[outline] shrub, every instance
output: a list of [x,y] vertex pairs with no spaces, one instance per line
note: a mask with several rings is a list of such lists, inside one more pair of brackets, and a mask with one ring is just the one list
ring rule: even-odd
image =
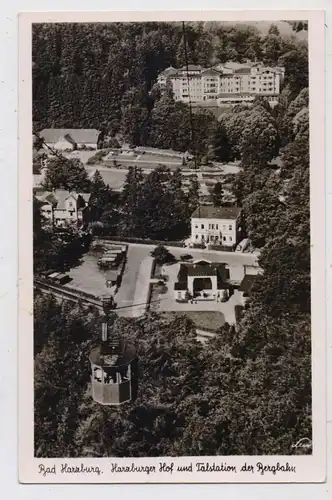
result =
[[102,223],[98,221],[94,221],[96,222],[91,222],[89,225],[89,229],[90,229],[93,236],[97,236],[102,234],[104,226],[103,223]]
[[157,264],[163,265],[163,264],[176,262],[175,261],[175,257],[168,251],[166,247],[162,245],[158,245],[151,253],[151,256],[155,258]]
[[96,152],[96,154],[90,157],[87,162],[88,165],[94,165],[94,164],[102,162],[104,157],[107,155],[108,151],[106,150],[100,150]]

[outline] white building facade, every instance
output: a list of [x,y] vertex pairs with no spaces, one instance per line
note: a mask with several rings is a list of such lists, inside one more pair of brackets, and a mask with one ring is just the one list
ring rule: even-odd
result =
[[75,224],[81,226],[86,220],[86,214],[88,210],[88,206],[90,195],[89,193],[77,193],[61,190],[57,190],[53,192],[46,192],[36,195],[37,200],[41,202],[40,211],[41,215],[46,223],[58,227],[66,227]]
[[158,77],[158,82],[161,87],[166,85],[167,80],[171,81],[175,99],[184,102],[194,102],[215,101],[216,105],[231,104],[238,104],[242,102],[252,102],[256,96],[267,97],[272,106],[278,102],[278,97],[284,77],[284,68],[280,67],[266,67],[261,64],[248,62],[243,64],[230,62],[225,64],[220,64],[208,69],[192,65],[178,69],[171,67],[162,72]]
[[223,207],[201,206],[192,214],[191,221],[191,244],[218,245],[232,248],[238,242],[240,230],[238,219],[239,219],[240,209],[237,207]]

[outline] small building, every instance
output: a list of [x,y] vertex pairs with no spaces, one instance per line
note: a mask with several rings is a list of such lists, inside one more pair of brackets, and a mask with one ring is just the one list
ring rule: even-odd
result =
[[36,192],[36,199],[41,203],[40,210],[41,214],[45,221],[57,227],[65,227],[74,223],[80,226],[86,223],[89,217],[89,205],[90,193],[77,193],[59,189],[53,192],[43,191]]
[[246,274],[241,282],[238,292],[240,293],[241,297],[242,304],[245,305],[247,301],[253,284],[256,278],[254,274]]
[[240,228],[238,223],[240,212],[240,208],[234,206],[230,207],[216,207],[207,205],[198,207],[191,216],[191,244],[209,244],[227,247],[233,247],[238,241],[240,234]]
[[43,139],[47,146],[60,151],[82,149],[88,148],[89,149],[97,149],[97,146],[99,134],[98,130],[94,129],[43,129],[38,135]]
[[230,282],[235,285],[240,285],[245,275],[245,268],[243,264],[227,264],[226,267],[228,269],[229,273]]
[[197,298],[209,300],[214,300],[218,298],[223,299],[229,295],[229,274],[224,263],[212,263],[208,261],[197,261],[191,264],[185,263],[180,265],[180,269],[178,275],[178,281],[174,285],[174,296],[175,300],[183,301],[192,298]]

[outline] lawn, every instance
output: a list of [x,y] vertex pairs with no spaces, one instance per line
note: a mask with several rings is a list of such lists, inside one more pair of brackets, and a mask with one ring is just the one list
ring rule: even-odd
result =
[[180,316],[185,315],[195,323],[197,329],[205,330],[215,332],[225,323],[225,318],[223,313],[219,311],[180,311],[175,312],[166,312],[162,314],[167,316],[165,317],[173,318],[176,316]]

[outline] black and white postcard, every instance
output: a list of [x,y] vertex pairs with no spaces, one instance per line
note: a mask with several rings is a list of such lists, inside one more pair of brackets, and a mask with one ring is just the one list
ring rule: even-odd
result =
[[19,476],[22,483],[125,483],[324,482],[326,469],[325,362],[325,81],[324,12],[320,11],[27,13],[20,15],[19,174],[20,204],[19,235],[20,239],[19,424]]

